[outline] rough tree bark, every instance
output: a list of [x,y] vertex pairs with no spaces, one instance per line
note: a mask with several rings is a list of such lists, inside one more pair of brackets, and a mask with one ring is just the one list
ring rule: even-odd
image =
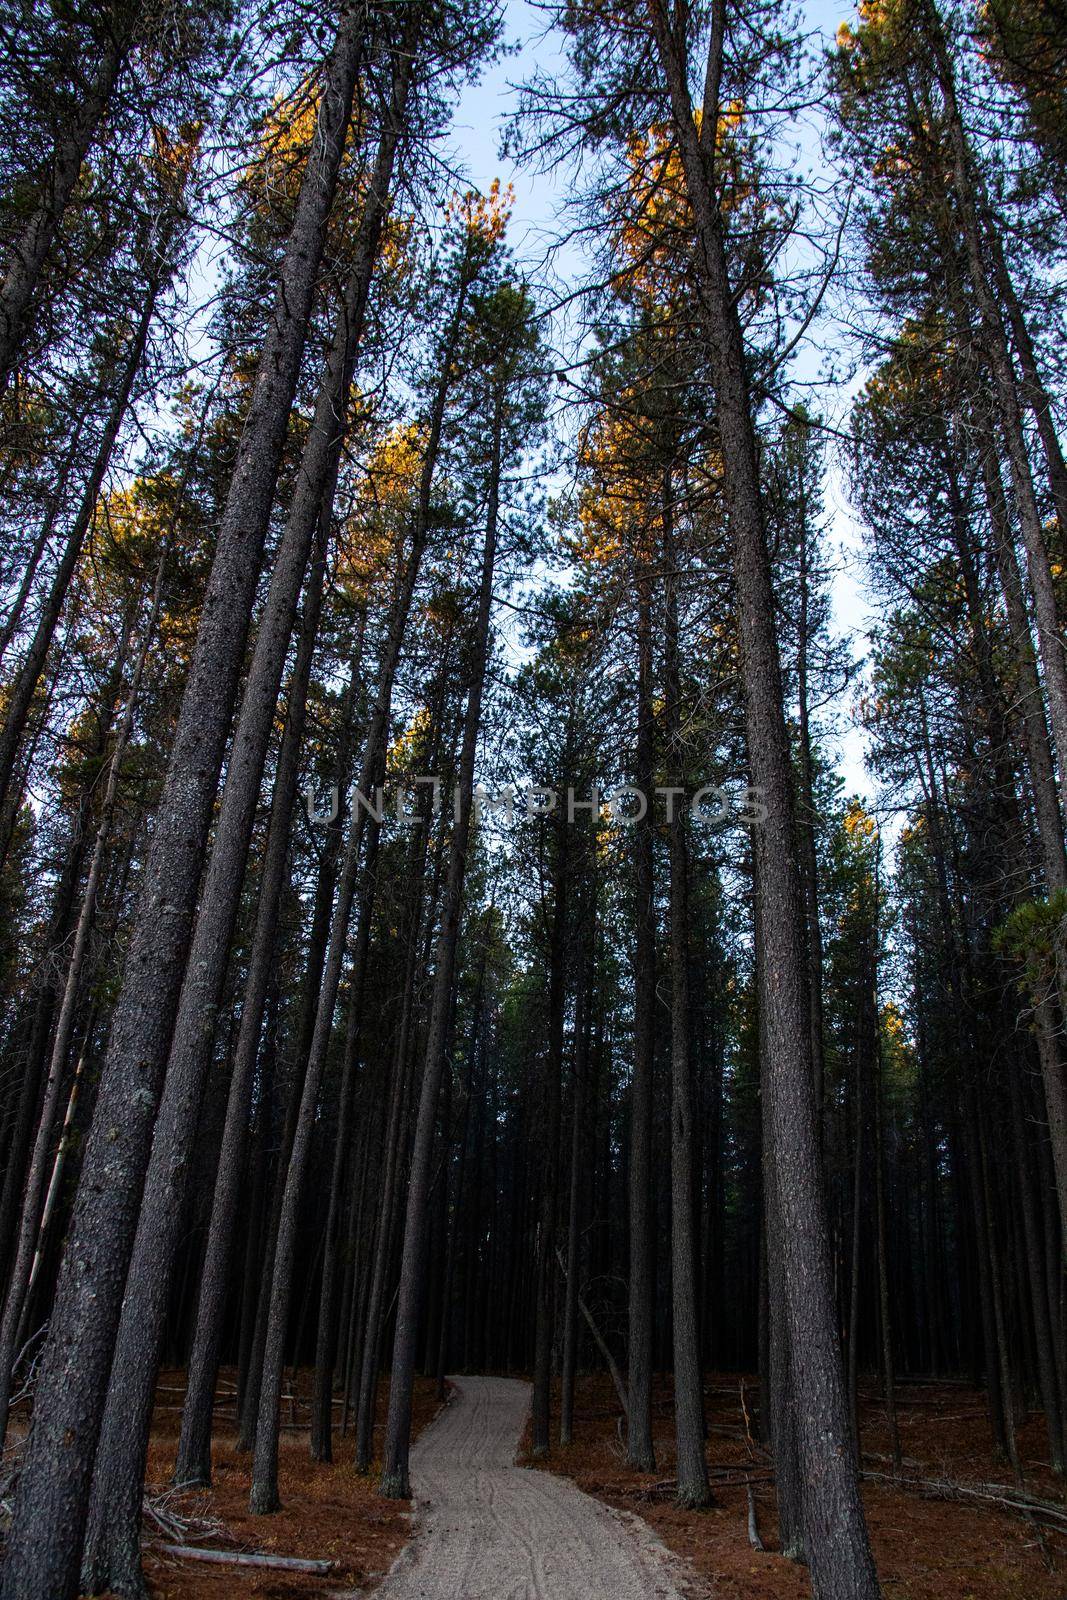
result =
[[1,1591],[6,1600],[70,1600],[76,1594],[89,1484],[151,1142],[161,1076],[183,972],[213,804],[250,621],[262,550],[310,316],[325,232],[346,137],[365,24],[362,7],[343,11],[325,76],[313,140],[236,459],[137,909],[38,1382],[33,1422],[16,1498]]
[[325,572],[324,549],[314,557],[305,599],[300,641],[289,687],[285,722],[275,778],[249,968],[230,1082],[212,1206],[174,1477],[176,1483],[206,1486],[212,1481],[210,1448],[214,1397],[221,1349],[229,1269],[244,1178],[244,1162],[257,1061],[273,971],[279,908],[285,884],[311,672]]
[[129,740],[141,682],[160,611],[167,554],[166,546],[157,569],[152,601],[111,756],[89,870],[74,935],[53,1042],[42,1107],[23,1198],[15,1260],[0,1322],[0,1449],[6,1436],[13,1366],[40,1232],[50,1151],[59,1110],[83,974],[117,798],[122,763]]
[[338,472],[348,401],[384,215],[412,59],[406,49],[398,55],[397,94],[379,154],[354,247],[354,262],[345,290],[290,511],[274,563],[233,744],[172,1041],[114,1359],[114,1375],[96,1459],[83,1565],[83,1585],[88,1593],[136,1594],[140,1587],[140,1503],[160,1346],[174,1260],[182,1233],[185,1184],[240,901],[246,861],[283,668],[311,546],[318,526],[323,561]]
[[[698,237],[693,261],[699,277],[711,375],[717,401],[728,519],[731,533],[750,771],[768,815],[753,828],[766,962],[763,1019],[766,1058],[764,1113],[772,1135],[776,1211],[780,1226],[786,1316],[792,1350],[798,1445],[803,1468],[805,1533],[817,1600],[876,1600],[879,1592],[857,1480],[837,1333],[829,1234],[815,1116],[802,884],[798,866],[793,780],[752,412],[742,331],[729,279],[723,221],[717,202],[712,158],[718,119],[717,96],[698,129],[689,90],[684,42],[662,0],[646,0],[666,78],[683,172]],[[712,52],[722,52],[722,28],[713,29]],[[719,66],[712,60],[705,80],[718,82]]]

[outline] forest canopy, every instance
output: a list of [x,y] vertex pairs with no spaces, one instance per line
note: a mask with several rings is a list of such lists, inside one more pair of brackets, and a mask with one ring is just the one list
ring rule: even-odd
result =
[[[608,1372],[618,1470],[688,1514],[711,1506],[721,1477],[773,1517],[792,1595],[863,1600],[890,1593],[871,1475],[925,1491],[908,1428],[933,1383],[975,1389],[989,1502],[1023,1512],[1054,1571],[1067,1455],[1067,846],[1067,411],[1067,19],[1062,0],[864,0],[826,34],[821,9],[759,0],[283,0],[0,0],[0,1397],[1,1600],[147,1595],[142,1545],[156,1501],[162,1371],[181,1375],[166,1471],[180,1488],[211,1486],[224,1433],[254,1519],[292,1499],[286,1429],[325,1471],[341,1453],[385,1500],[408,1499],[421,1384],[466,1372],[530,1379],[529,1457],[565,1471],[587,1378]],[[713,1374],[740,1388],[747,1466],[717,1466]],[[500,118],[499,176],[478,186],[463,166],[470,109]]]

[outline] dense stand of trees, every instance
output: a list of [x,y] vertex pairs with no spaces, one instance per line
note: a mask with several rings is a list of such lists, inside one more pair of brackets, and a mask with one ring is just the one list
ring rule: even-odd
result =
[[[560,65],[528,81],[507,134],[512,156],[559,176],[562,223],[584,252],[580,330],[562,352],[555,293],[508,244],[510,192],[455,189],[448,129],[454,98],[500,50],[503,18],[491,0],[7,4],[0,81],[0,1424],[11,1513],[0,1576],[3,1600],[141,1593],[141,1505],[156,1379],[163,1362],[188,1369],[175,1481],[209,1484],[218,1371],[233,1365],[254,1513],[278,1509],[280,1404],[287,1364],[314,1366],[310,1452],[326,1464],[345,1435],[370,1471],[380,1376],[389,1380],[380,1492],[407,1496],[414,1378],[462,1369],[532,1373],[534,1454],[572,1439],[576,1372],[607,1364],[617,1385],[630,1465],[653,1471],[652,1375],[672,1373],[679,1504],[709,1504],[704,1392],[710,1369],[759,1371],[759,1432],[773,1456],[783,1550],[807,1563],[818,1600],[878,1595],[858,1483],[858,1380],[881,1385],[897,1469],[900,1374],[963,1375],[986,1393],[991,1448],[1020,1478],[1019,1418],[1040,1409],[1055,1473],[1067,1465],[1066,661],[1067,467],[1062,448],[1067,57],[1059,0],[865,0],[828,53],[772,0],[548,4]],[[857,516],[874,628],[866,641],[836,632],[825,485],[832,472]],[[837,770],[846,712],[864,727],[876,800],[852,795]],[[839,386],[811,399],[818,340],[832,338]],[[797,129],[825,140],[815,178],[796,159]]]

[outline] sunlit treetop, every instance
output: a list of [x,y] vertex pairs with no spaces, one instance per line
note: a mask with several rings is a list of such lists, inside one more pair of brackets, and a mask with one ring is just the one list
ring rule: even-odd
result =
[[471,244],[479,245],[490,251],[504,239],[515,200],[514,186],[510,183],[503,187],[499,178],[494,178],[487,193],[471,190],[452,196],[445,208],[446,218],[459,226]]

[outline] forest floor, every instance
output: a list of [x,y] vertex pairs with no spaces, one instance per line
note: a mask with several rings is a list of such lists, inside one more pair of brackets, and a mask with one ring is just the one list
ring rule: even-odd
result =
[[[183,1371],[163,1371],[157,1392],[146,1479],[148,1506],[157,1508],[170,1530],[163,1534],[149,1510],[145,1523],[144,1567],[152,1600],[301,1600],[311,1596],[335,1596],[376,1586],[412,1535],[412,1515],[407,1503],[384,1501],[376,1494],[377,1458],[370,1476],[355,1472],[353,1433],[335,1440],[335,1461],[327,1465],[311,1460],[309,1453],[311,1371],[299,1370],[294,1391],[287,1379],[279,1460],[279,1488],[283,1509],[269,1517],[250,1515],[248,1508],[252,1456],[236,1452],[235,1371],[222,1369],[217,1399],[212,1488],[180,1492],[171,1483],[185,1384]],[[214,1563],[168,1555],[163,1546],[176,1543],[236,1552],[303,1558],[334,1563],[328,1575]],[[416,1437],[442,1408],[434,1379],[417,1379],[412,1430]],[[380,1452],[388,1380],[382,1380],[378,1400],[375,1452]],[[24,1405],[13,1412],[12,1437],[17,1440],[24,1424]]]
[[[372,1586],[384,1575],[411,1535],[411,1513],[407,1504],[382,1500],[376,1493],[377,1466],[367,1477],[354,1470],[354,1433],[335,1439],[335,1461],[328,1465],[311,1460],[308,1449],[311,1371],[299,1370],[295,1392],[286,1384],[279,1464],[280,1512],[266,1518],[248,1513],[251,1456],[235,1452],[235,1432],[216,1423],[212,1489],[180,1493],[169,1490],[184,1389],[184,1373],[168,1372],[161,1376],[152,1433],[147,1479],[150,1494],[165,1495],[166,1511],[220,1526],[218,1534],[184,1538],[183,1543],[334,1562],[330,1577],[170,1557],[160,1549],[163,1539],[146,1544],[145,1565],[152,1600],[303,1600]],[[414,1431],[416,1437],[441,1409],[434,1380],[418,1379],[415,1392]],[[225,1397],[234,1391],[234,1372],[223,1369],[217,1406],[224,1420],[232,1405]],[[384,1422],[387,1381],[382,1381],[374,1449],[378,1457]]]
[[[982,1393],[962,1384],[900,1384],[898,1409],[904,1476],[914,1487],[866,1480],[863,1493],[885,1600],[1067,1600],[1067,1538],[1039,1532],[1033,1523],[986,1503],[968,1504],[931,1497],[931,1482],[971,1485],[1011,1484],[1010,1470],[994,1459]],[[654,1428],[658,1471],[647,1476],[628,1469],[620,1440],[620,1409],[609,1378],[592,1375],[578,1380],[573,1445],[554,1448],[546,1468],[572,1479],[584,1491],[647,1521],[664,1542],[709,1581],[716,1600],[809,1600],[810,1588],[805,1571],[774,1552],[777,1530],[767,1457],[751,1439],[745,1422],[755,1397],[753,1380],[743,1388],[738,1377],[723,1376],[707,1382],[708,1452],[715,1506],[704,1512],[682,1511],[673,1504],[672,1396],[669,1382],[657,1384],[654,1396]],[[1019,1430],[1019,1450],[1028,1491],[1063,1506],[1064,1491],[1048,1470],[1043,1418],[1032,1415]],[[861,1395],[860,1425],[866,1472],[890,1474],[889,1439],[882,1403],[872,1388]],[[749,1543],[746,1477],[753,1483],[760,1534],[768,1553],[758,1553]]]

